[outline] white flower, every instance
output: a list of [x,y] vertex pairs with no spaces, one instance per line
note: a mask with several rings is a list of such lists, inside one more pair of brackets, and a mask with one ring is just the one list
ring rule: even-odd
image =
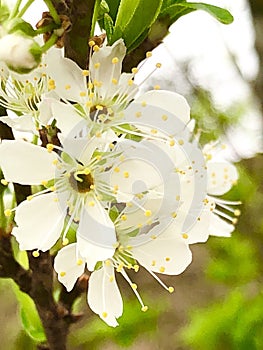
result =
[[[46,58],[48,75],[54,80],[53,88],[64,102],[55,101],[52,107],[53,116],[57,121],[58,128],[66,135],[75,128],[78,123],[84,119],[91,135],[97,132],[102,132],[106,129],[114,127],[116,132],[144,136],[147,130],[147,134],[153,130],[165,130],[168,135],[180,132],[190,120],[190,109],[188,103],[181,95],[167,91],[150,91],[132,102],[139,88],[134,83],[134,77],[138,70],[134,68],[132,73],[121,73],[122,61],[126,51],[123,40],[119,39],[112,47],[97,48],[90,59],[89,71],[80,69],[75,62],[61,56],[60,52],[54,53]],[[149,129],[137,130],[142,124],[146,125]],[[180,127],[175,120],[175,116],[181,123]],[[132,125],[132,128],[127,128],[127,124]],[[155,110],[155,106],[160,108]]]
[[10,69],[20,73],[26,73],[37,67],[40,62],[41,58],[41,49],[34,39],[26,36],[22,33],[16,32],[17,33],[8,34],[4,36],[0,39],[0,61],[5,62]]

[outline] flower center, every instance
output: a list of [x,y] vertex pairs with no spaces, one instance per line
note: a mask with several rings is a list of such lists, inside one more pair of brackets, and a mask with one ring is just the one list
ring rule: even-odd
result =
[[109,115],[110,115],[109,111],[107,107],[102,105],[95,105],[90,108],[90,119],[93,121],[98,121],[102,122],[106,121]]
[[88,169],[83,169],[85,170],[73,172],[71,173],[69,178],[69,182],[71,186],[74,190],[79,192],[82,193],[86,193],[90,191],[94,185],[94,181],[93,178]]

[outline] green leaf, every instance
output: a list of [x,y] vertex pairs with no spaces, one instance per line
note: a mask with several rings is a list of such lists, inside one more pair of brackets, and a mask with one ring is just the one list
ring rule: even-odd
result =
[[20,291],[16,284],[14,282],[13,287],[14,291],[20,306],[20,313],[22,324],[27,334],[35,341],[39,343],[46,341],[46,336],[40,319],[34,302],[28,295]]
[[118,11],[118,10],[120,3],[121,0],[107,0],[107,3],[109,7],[109,14],[113,20],[115,22]]
[[233,22],[233,17],[229,11],[225,9],[212,5],[204,3],[192,3],[183,1],[181,2],[177,2],[162,9],[161,17],[165,16],[169,16],[170,20],[170,24],[171,24],[184,15],[197,10],[201,10],[205,11],[211,15],[219,21],[224,24],[229,24]]
[[[122,37],[124,39],[128,52],[138,38],[148,29],[149,29],[154,22],[157,18],[161,8],[162,4],[162,0],[154,0],[150,1],[146,0],[122,0],[120,4],[116,19],[114,33],[112,39],[111,44],[118,39]],[[137,40],[138,45],[141,44]]]
[[114,33],[114,28],[113,21],[109,14],[105,13],[104,16],[103,20],[104,28],[106,32],[108,40],[111,41],[113,33]]

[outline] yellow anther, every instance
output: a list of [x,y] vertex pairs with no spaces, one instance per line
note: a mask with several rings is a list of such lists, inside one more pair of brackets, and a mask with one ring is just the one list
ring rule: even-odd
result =
[[169,118],[168,117],[167,115],[162,115],[162,120],[165,121]]
[[56,191],[56,187],[55,186],[51,186],[50,189],[52,192]]
[[128,250],[132,250],[133,246],[131,245],[127,245],[129,246],[126,246],[127,251]]
[[177,217],[177,213],[176,212],[172,212],[171,215],[174,219],[175,218]]
[[140,223],[138,223],[137,226],[137,228],[142,228],[144,226]]
[[238,220],[237,218],[234,218],[233,217],[232,222],[234,225],[237,224]]
[[131,285],[132,289],[136,290],[138,288],[137,285],[138,284],[132,283]]
[[176,197],[176,201],[180,201],[180,195],[177,195]]
[[112,142],[111,144],[110,142],[109,147],[111,150],[114,149],[115,146]]
[[123,174],[124,178],[129,178],[129,172],[125,171]]
[[88,89],[92,89],[93,87],[93,85],[90,81],[88,84]]
[[139,271],[139,265],[135,265],[133,266],[136,273],[137,272]]
[[109,267],[110,265],[111,267],[111,261],[109,259],[105,261],[105,265]]
[[38,252],[37,250],[32,252],[32,256],[36,258],[40,256],[39,250]]
[[12,212],[10,209],[6,209],[4,212],[4,213],[6,217],[10,217]]
[[77,261],[77,265],[81,266],[83,264],[83,260],[82,259],[78,259]]
[[99,46],[98,45],[94,45],[93,48],[94,51],[97,52],[100,50]]
[[117,64],[119,61],[118,57],[114,57],[112,60],[113,65],[114,64]]
[[119,272],[123,269],[124,265],[123,263],[120,263],[116,270],[118,272]]
[[188,235],[185,233],[183,233],[182,236],[184,239],[188,239]]
[[71,89],[71,85],[67,84],[66,86],[65,84],[65,89],[67,90]]
[[1,179],[1,184],[5,186],[9,185],[8,184],[8,181],[4,179]]
[[28,197],[27,195],[27,200],[30,201],[34,198],[32,197],[34,196],[30,195]]
[[161,66],[161,63],[156,63],[156,68],[161,68],[162,64]]
[[127,202],[126,205],[128,207],[133,207],[133,203],[129,202]]
[[157,134],[159,132],[155,129],[152,129],[151,132],[153,134]]
[[102,133],[98,131],[99,132],[96,132],[95,136],[99,138],[102,136]]
[[138,118],[142,116],[142,113],[138,111],[138,112],[135,113],[135,116]]
[[99,61],[98,63],[95,63],[94,66],[95,69],[99,69],[100,65]]
[[212,155],[210,154],[206,154],[206,158],[207,160],[211,160],[212,159]]
[[147,105],[146,101],[142,101],[141,104],[142,107],[146,107]]
[[132,264],[130,263],[128,263],[127,267],[128,269],[132,269]]
[[96,105],[96,109],[100,111],[102,111],[103,110],[103,106],[99,105]]
[[175,145],[175,141],[174,140],[170,140],[170,143],[169,143],[171,147]]
[[49,181],[43,180],[42,179],[41,183],[43,186],[47,186],[48,182]]
[[152,267],[156,266],[156,261],[154,259],[151,264],[151,266],[154,266]]
[[53,79],[49,79],[48,84],[50,87],[53,86],[55,87],[55,81]]
[[90,92],[88,95],[88,96],[91,100],[94,96],[95,95],[94,92]]
[[171,259],[170,257],[166,257],[165,259],[168,263]]
[[55,202],[59,202],[59,201],[58,197],[56,197],[52,200]]
[[157,237],[156,235],[151,235],[151,239],[155,240]]
[[118,191],[119,187],[118,185],[114,185],[113,188],[114,191]]
[[114,78],[113,77],[112,82],[115,86],[116,85],[118,84],[118,80]]
[[102,82],[95,80],[93,82],[94,86],[99,87],[103,86],[102,85]]
[[46,147],[49,153],[50,152],[51,153],[53,151],[54,147],[54,145],[49,143],[46,145]]
[[133,74],[137,74],[138,72],[138,68],[134,67],[135,68],[131,68],[133,69],[131,70]]
[[95,202],[93,201],[89,201],[88,204],[88,206],[94,207],[95,206]]
[[88,101],[85,103],[86,107],[90,108],[91,107],[93,106],[93,102],[89,100],[90,101]]
[[174,288],[172,287],[168,287],[168,289],[169,293],[173,293],[174,292]]
[[93,190],[95,189],[95,185],[90,185],[90,189]]
[[126,221],[127,220],[127,216],[126,215],[122,215],[121,218],[122,221]]
[[160,274],[161,273],[164,273],[165,271],[165,267],[163,266],[162,265],[159,269]]
[[144,213],[144,214],[146,217],[150,217],[152,215],[152,211],[150,210],[146,210]]
[[62,245],[65,246],[69,244],[69,239],[68,238],[64,238],[62,242]]
[[160,85],[155,85],[154,88],[154,90],[160,90],[161,86],[160,88]]
[[60,276],[63,277],[67,274],[65,273],[67,272],[63,271],[61,273],[60,271]]
[[86,92],[84,91],[82,91],[78,94],[82,97],[85,97],[86,96]]
[[128,85],[131,86],[135,83],[134,82],[131,78],[129,81],[128,79]]
[[102,315],[103,318],[106,318],[108,316],[107,312],[103,312]]
[[85,76],[89,76],[89,70],[82,70],[82,75]]
[[239,209],[235,209],[237,210],[234,210],[234,215],[236,216],[240,216],[241,215],[241,211]]
[[96,158],[98,161],[102,159],[102,156],[101,155],[97,155]]
[[184,142],[181,138],[179,141],[178,139],[178,144],[181,145],[185,144],[184,143]]
[[148,58],[152,57],[152,52],[150,51],[149,50],[146,54],[147,59]]
[[112,282],[114,281],[114,276],[112,275],[110,276],[109,277],[109,281]]
[[141,309],[141,311],[146,312],[148,310],[148,306],[143,306]]
[[89,42],[89,46],[91,47],[95,46],[95,41],[91,40]]
[[120,173],[120,168],[119,167],[115,167],[114,170],[114,172],[118,173],[119,171]]

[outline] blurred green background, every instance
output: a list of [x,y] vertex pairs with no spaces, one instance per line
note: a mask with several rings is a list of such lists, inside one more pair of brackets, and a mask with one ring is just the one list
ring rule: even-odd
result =
[[[255,45],[258,57],[258,73],[251,78],[243,74],[238,57],[221,36],[215,36],[215,40],[221,40],[219,45],[224,44],[228,51],[228,63],[247,89],[247,98],[240,98],[231,104],[218,103],[216,93],[216,81],[212,92],[198,77],[198,67],[193,69],[193,58],[173,62],[178,69],[175,81],[167,80],[167,74],[164,82],[164,76],[153,77],[149,85],[159,84],[164,88],[178,91],[188,96],[192,109],[192,116],[197,119],[197,124],[201,131],[201,142],[205,143],[222,135],[226,135],[240,174],[239,182],[225,197],[242,201],[241,209],[242,214],[231,239],[211,237],[207,243],[192,246],[193,262],[182,275],[175,277],[163,277],[164,282],[175,287],[175,293],[168,294],[150,275],[143,271],[131,277],[137,284],[145,302],[149,307],[148,312],[142,313],[135,297],[125,282],[119,278],[119,284],[124,300],[124,314],[119,320],[120,326],[115,329],[110,328],[91,312],[86,304],[85,296],[75,304],[76,310],[85,313],[83,320],[71,331],[69,339],[69,350],[116,350],[120,349],[167,350],[222,350],[263,350],[263,289],[262,285],[263,225],[263,158],[258,147],[258,153],[250,156],[239,154],[238,141],[234,146],[231,142],[233,133],[237,133],[241,124],[251,128],[250,112],[258,114],[255,129],[260,134],[260,130],[263,101],[263,46],[262,42],[263,24],[263,0],[251,1],[252,17],[245,17],[256,40]],[[19,313],[19,308],[16,301],[12,281],[0,280],[0,298],[1,350],[27,350],[36,349],[34,342],[22,329]],[[184,18],[185,28],[192,28],[193,23],[201,24],[202,18],[195,13]],[[249,4],[244,1],[233,1],[241,4],[241,10],[234,15],[237,23],[244,14],[249,13]],[[211,62],[216,80],[216,74],[227,74],[215,63]],[[169,46],[170,51],[183,49]],[[196,18],[200,18],[200,22],[192,22]],[[171,36],[166,46],[172,42]]]

